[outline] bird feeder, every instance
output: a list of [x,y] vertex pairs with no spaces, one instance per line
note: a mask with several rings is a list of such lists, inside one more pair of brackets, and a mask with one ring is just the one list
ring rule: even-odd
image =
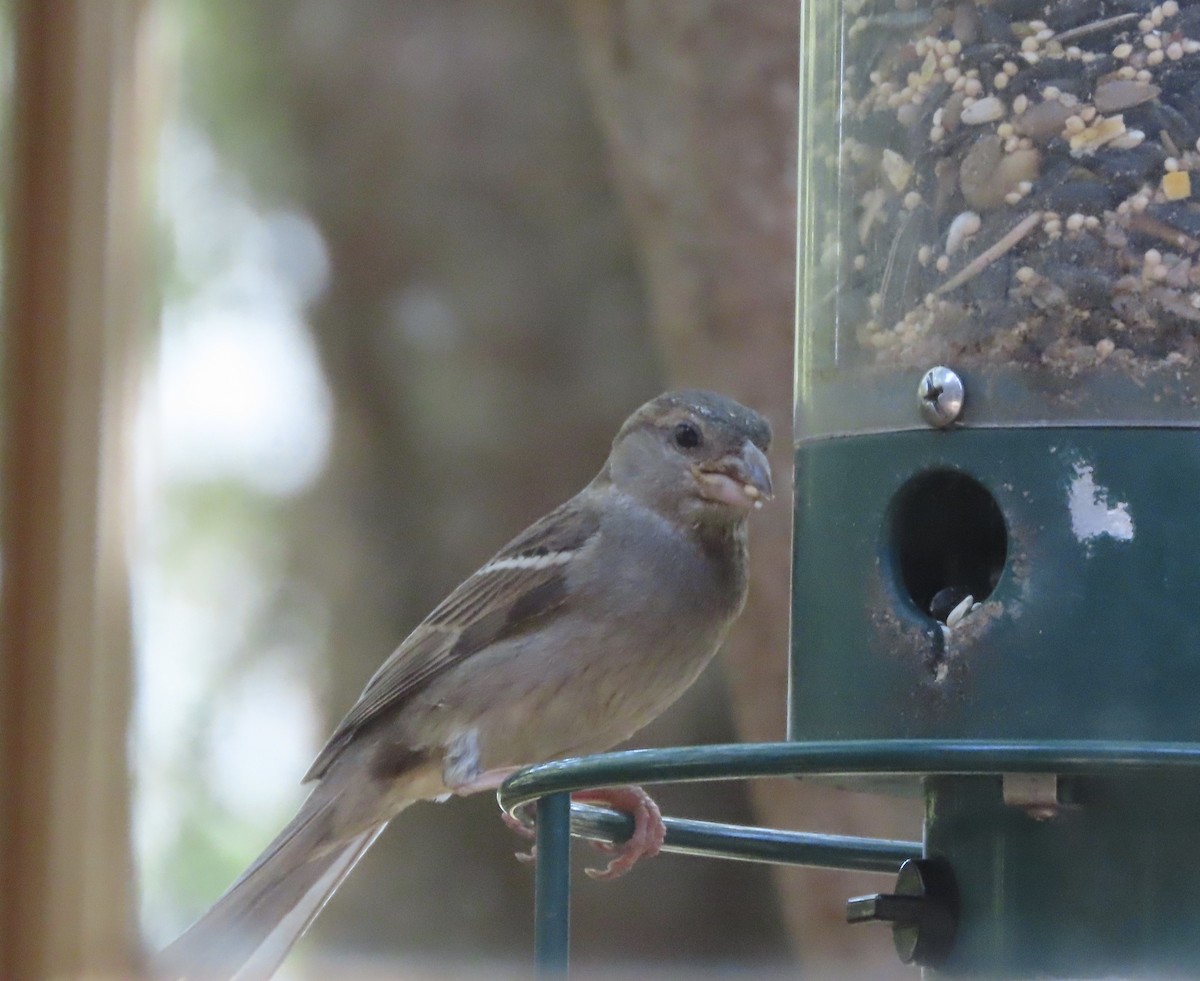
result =
[[[1184,900],[1200,873],[1194,834],[1200,815],[1200,343],[1200,154],[1200,4],[1135,0],[804,0],[801,45],[795,527],[789,741],[784,744],[616,754],[534,768],[506,787],[506,805],[594,783],[788,774],[925,797],[924,842],[875,842],[670,822],[667,846],[699,853],[899,872],[894,888],[849,903],[849,920],[891,922],[899,955],[934,977],[1122,977],[1200,975],[1200,907]],[[619,817],[581,813],[577,830],[620,838]],[[565,835],[565,816],[538,831]],[[546,861],[538,874],[563,879]]]
[[926,854],[943,865],[958,898],[957,936],[938,957],[946,974],[1101,976],[1200,969],[1200,915],[1178,897],[1199,870],[1191,840],[1199,787],[1192,770],[1153,769],[1198,736],[1192,697],[1200,688],[1198,467],[1200,280],[1200,208],[1191,198],[1189,170],[1197,166],[1200,5],[1083,2],[827,3],[804,4],[798,360],[795,622],[790,738],[798,741],[923,739],[932,763],[953,743],[1024,743],[1046,760],[1043,774],[1005,772],[998,758],[974,775],[927,776]]

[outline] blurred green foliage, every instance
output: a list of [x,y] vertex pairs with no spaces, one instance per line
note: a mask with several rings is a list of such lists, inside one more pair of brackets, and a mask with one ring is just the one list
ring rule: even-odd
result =
[[294,164],[288,112],[283,111],[286,90],[285,67],[276,48],[255,43],[256,38],[270,35],[269,25],[275,3],[271,0],[158,0],[176,9],[179,21],[181,102],[183,114],[206,134],[221,156],[229,160],[253,184],[255,192],[267,205],[295,199],[302,189],[305,170]]

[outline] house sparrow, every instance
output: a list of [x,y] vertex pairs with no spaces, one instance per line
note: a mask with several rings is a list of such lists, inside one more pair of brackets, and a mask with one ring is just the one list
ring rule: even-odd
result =
[[[159,977],[268,977],[391,818],[415,801],[494,790],[519,766],[602,751],[625,740],[674,702],[711,660],[745,601],[747,585],[746,518],[771,493],[768,423],[757,413],[722,395],[697,390],[666,393],[642,406],[623,423],[601,472],[582,491],[520,534],[447,597],[379,668],[304,777],[315,786],[294,819],[204,916],[159,956]],[[600,877],[619,875],[641,855],[655,854],[662,842],[661,817],[640,788],[609,788],[580,795],[633,812],[636,831]]]

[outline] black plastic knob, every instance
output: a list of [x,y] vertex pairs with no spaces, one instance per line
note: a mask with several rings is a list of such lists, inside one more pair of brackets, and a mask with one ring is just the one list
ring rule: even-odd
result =
[[943,963],[951,952],[957,928],[958,914],[958,896],[953,873],[948,864],[936,859],[916,859],[907,861],[901,866],[893,893],[869,895],[853,898],[847,902],[847,919],[849,923],[874,922],[891,922],[897,954],[904,963],[935,967]]

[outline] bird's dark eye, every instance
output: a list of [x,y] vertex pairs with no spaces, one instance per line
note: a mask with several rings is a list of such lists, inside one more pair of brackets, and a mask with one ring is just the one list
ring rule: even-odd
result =
[[700,430],[693,424],[689,422],[682,422],[677,425],[673,432],[673,439],[677,446],[683,449],[690,449],[698,447],[703,440]]

